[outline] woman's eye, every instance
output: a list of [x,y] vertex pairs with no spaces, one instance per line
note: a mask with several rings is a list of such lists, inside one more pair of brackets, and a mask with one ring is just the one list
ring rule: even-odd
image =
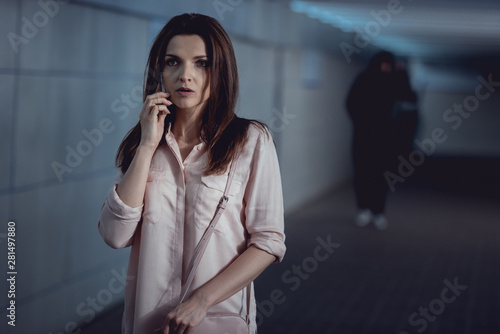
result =
[[198,62],[198,66],[203,67],[208,67],[208,61],[206,60],[199,60]]
[[166,65],[169,66],[176,66],[178,64],[176,60],[172,59],[170,59],[166,61]]

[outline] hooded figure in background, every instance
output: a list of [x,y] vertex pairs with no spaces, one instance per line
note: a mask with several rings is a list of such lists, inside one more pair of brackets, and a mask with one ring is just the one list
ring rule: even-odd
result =
[[395,154],[393,142],[395,133],[393,112],[396,101],[403,101],[416,102],[416,94],[411,90],[407,73],[401,70],[396,71],[394,55],[388,52],[381,52],[372,58],[368,67],[355,80],[348,95],[346,107],[353,124],[353,138],[352,151],[354,170],[354,185],[358,210],[355,222],[358,226],[366,226],[372,221],[377,229],[383,230],[388,227],[388,222],[384,214],[388,186],[384,177],[384,172],[390,169],[392,164],[395,160]]

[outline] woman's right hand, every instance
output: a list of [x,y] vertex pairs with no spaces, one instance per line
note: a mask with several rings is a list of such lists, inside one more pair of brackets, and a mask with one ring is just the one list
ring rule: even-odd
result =
[[171,94],[161,91],[161,85],[159,84],[156,92],[146,97],[146,98],[139,116],[141,127],[141,138],[140,145],[150,148],[154,150],[156,149],[162,137],[164,130],[164,122],[166,115],[171,113],[170,112],[167,107],[173,104],[167,99]]

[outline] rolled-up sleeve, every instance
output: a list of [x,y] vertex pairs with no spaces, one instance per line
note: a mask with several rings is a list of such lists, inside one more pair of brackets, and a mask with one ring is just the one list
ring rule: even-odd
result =
[[122,248],[130,246],[132,243],[135,232],[141,219],[143,209],[143,205],[133,208],[125,204],[119,197],[116,191],[116,183],[110,191],[102,207],[98,227],[100,233],[106,243],[113,248]]
[[246,224],[246,228],[249,235],[248,246],[254,246],[275,256],[278,263],[282,260],[286,250],[285,243],[283,198],[280,171],[275,147],[271,137],[260,131],[260,132],[253,155],[248,183],[244,194]]

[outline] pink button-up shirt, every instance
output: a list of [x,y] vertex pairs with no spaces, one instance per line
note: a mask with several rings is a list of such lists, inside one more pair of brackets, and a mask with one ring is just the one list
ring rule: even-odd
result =
[[[111,190],[103,206],[98,227],[105,242],[113,248],[132,247],[129,263],[125,299],[125,308],[122,325],[124,333],[151,333],[162,324],[167,313],[176,306],[189,261],[198,242],[213,217],[217,204],[225,188],[228,171],[221,175],[204,176],[203,172],[208,160],[208,155],[205,143],[197,144],[183,162],[175,138],[169,128],[165,136],[166,143],[158,148],[153,157],[147,181],[144,203],[141,207],[132,208],[123,203],[116,192],[116,184]],[[248,128],[246,144],[238,158],[227,206],[217,225],[196,273],[188,295],[222,271],[251,245],[276,256],[280,262],[285,252],[283,206],[280,172],[275,147],[270,135],[252,124]],[[246,316],[246,288],[226,300],[212,307],[209,312],[233,312]],[[250,315],[252,332],[256,329],[255,320],[256,311],[254,295],[252,289]]]

